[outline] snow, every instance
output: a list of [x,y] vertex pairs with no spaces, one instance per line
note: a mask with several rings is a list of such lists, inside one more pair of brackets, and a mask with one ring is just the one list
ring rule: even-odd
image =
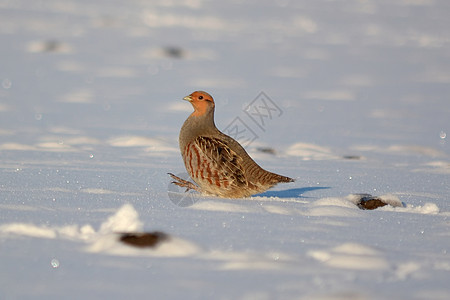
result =
[[[450,209],[449,86],[450,80],[450,5],[445,1],[414,0],[406,1],[306,1],[210,2],[198,0],[162,1],[0,0],[0,279],[0,299],[95,299],[99,298],[212,299],[448,299],[450,292],[449,223]],[[187,193],[170,184],[169,171],[181,177],[186,173],[178,150],[178,131],[192,109],[182,98],[195,90],[205,90],[215,97],[217,126],[229,135],[234,133],[263,168],[297,179],[294,183],[280,185],[264,193],[245,199],[223,199]],[[168,236],[152,247],[135,247],[121,242],[121,233],[162,232]],[[389,205],[372,210],[361,210],[356,205],[363,195],[371,194]]]

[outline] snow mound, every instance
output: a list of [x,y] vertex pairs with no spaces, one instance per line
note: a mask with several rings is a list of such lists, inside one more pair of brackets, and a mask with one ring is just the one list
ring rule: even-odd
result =
[[129,204],[125,204],[113,215],[109,217],[106,221],[102,223],[98,231],[88,224],[82,226],[74,225],[69,225],[60,227],[40,226],[28,223],[15,223],[5,224],[0,226],[0,236],[12,238],[19,236],[38,238],[51,239],[69,240],[77,242],[84,242],[88,244],[83,250],[93,253],[101,253],[113,255],[132,256],[144,256],[175,257],[186,256],[196,254],[199,250],[197,246],[190,242],[179,238],[170,236],[153,247],[139,248],[125,244],[120,241],[121,234],[131,232],[143,231],[143,224],[140,220],[137,212],[133,206]]
[[332,152],[329,148],[324,147],[313,144],[299,142],[292,145],[287,149],[286,154],[290,156],[300,157],[304,160],[330,160],[339,159],[340,157]]
[[101,234],[106,234],[116,232],[120,232],[137,231],[142,230],[143,226],[142,222],[140,220],[137,212],[131,204],[125,204],[113,215],[109,217],[106,221],[101,224],[99,232]]
[[388,207],[384,207],[382,208],[383,210],[394,211],[411,213],[424,214],[430,214],[435,215],[433,214],[438,214],[440,211],[439,207],[436,204],[428,202],[423,205],[417,205],[407,204],[406,207],[402,208]]
[[[404,204],[395,194],[387,194],[375,197],[368,194],[350,194],[344,197],[327,197],[312,201],[300,200],[296,198],[263,197],[259,196],[243,199],[236,199],[230,200],[219,198],[206,198],[198,195],[193,202],[191,208],[197,210],[234,213],[266,213],[282,215],[322,216],[337,217],[356,217],[365,215],[357,205],[365,198],[378,199],[383,202],[385,206],[379,207],[376,210],[424,214],[435,214],[439,213],[439,209],[437,205],[433,203],[427,203],[422,206],[416,206],[409,204]],[[295,207],[286,203],[296,203]]]
[[308,252],[309,256],[331,267],[358,270],[383,270],[388,269],[389,265],[387,261],[383,258],[379,252],[373,248],[357,243],[345,243],[338,246],[325,250],[313,250]]

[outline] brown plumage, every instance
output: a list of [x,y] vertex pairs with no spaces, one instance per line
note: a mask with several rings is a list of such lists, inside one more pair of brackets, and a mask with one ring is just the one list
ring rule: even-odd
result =
[[263,169],[251,158],[240,144],[232,138],[224,134],[217,129],[214,122],[214,110],[215,106],[213,98],[207,92],[197,91],[182,99],[189,101],[194,106],[194,111],[188,118],[182,126],[179,137],[179,145],[187,172],[197,185],[170,174],[175,181],[173,183],[188,189],[194,189],[200,192],[221,197],[234,198],[246,197],[263,192],[280,182],[293,182],[294,179],[269,172]]

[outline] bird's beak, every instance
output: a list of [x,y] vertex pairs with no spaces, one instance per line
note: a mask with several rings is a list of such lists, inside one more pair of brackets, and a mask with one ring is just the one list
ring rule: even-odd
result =
[[182,99],[190,102],[192,101],[192,97],[190,95],[185,97]]

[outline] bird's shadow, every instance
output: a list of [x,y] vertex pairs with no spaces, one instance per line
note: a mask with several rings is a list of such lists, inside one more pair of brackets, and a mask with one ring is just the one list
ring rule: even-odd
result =
[[315,190],[328,189],[331,187],[305,187],[303,188],[297,188],[284,190],[274,191],[266,191],[266,192],[254,195],[252,196],[261,197],[269,197],[288,198],[308,198],[302,195],[304,194]]

